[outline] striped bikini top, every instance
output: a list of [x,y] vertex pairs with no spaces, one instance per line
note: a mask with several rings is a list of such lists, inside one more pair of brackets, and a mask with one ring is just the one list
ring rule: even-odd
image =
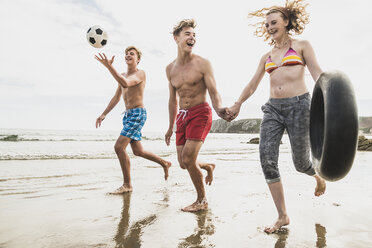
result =
[[299,57],[296,51],[290,47],[284,56],[282,60],[280,65],[276,65],[271,59],[271,56],[268,57],[265,64],[265,71],[269,73],[269,74],[275,70],[276,69],[282,66],[297,65],[304,65],[303,61],[302,61],[301,57]]

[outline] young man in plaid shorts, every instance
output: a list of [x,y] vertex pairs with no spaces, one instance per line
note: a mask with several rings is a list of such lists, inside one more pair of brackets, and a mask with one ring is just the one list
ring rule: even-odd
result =
[[122,96],[125,103],[126,110],[123,119],[123,128],[115,145],[115,151],[120,162],[124,180],[123,185],[111,193],[114,194],[120,194],[130,192],[132,191],[130,172],[130,160],[126,150],[126,147],[130,144],[134,155],[140,156],[144,158],[155,162],[159,164],[163,167],[166,181],[168,177],[168,170],[171,165],[171,163],[148,151],[144,150],[140,141],[141,139],[141,130],[146,120],[147,114],[143,102],[143,95],[146,82],[146,76],[144,71],[137,68],[138,63],[140,62],[141,54],[140,50],[133,46],[131,46],[125,49],[125,60],[127,64],[127,72],[121,74],[117,72],[113,66],[114,56],[109,60],[104,53],[96,55],[95,58],[107,68],[118,83],[118,87],[114,96],[102,114],[96,119],[96,128],[99,127],[106,116],[117,104]]

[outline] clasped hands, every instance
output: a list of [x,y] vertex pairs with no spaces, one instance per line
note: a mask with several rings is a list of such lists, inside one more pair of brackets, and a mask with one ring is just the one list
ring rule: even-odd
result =
[[216,111],[219,117],[229,122],[230,122],[235,119],[238,115],[240,110],[241,104],[237,102],[235,102],[235,104],[230,107],[222,108],[218,109],[218,111]]

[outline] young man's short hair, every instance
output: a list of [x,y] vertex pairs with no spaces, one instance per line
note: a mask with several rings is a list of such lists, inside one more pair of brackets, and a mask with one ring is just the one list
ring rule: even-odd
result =
[[134,46],[130,46],[125,49],[125,54],[129,53],[128,52],[128,51],[133,50],[135,50],[137,54],[138,60],[140,61],[142,54],[142,53],[139,49]]
[[179,35],[179,34],[182,30],[182,29],[186,27],[190,27],[194,28],[196,27],[196,23],[194,19],[185,19],[181,20],[175,27],[174,25],[173,31],[173,35],[175,36]]

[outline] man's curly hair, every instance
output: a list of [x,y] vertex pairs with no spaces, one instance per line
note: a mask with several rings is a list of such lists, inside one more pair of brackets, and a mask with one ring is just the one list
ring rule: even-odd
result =
[[196,23],[194,19],[185,19],[181,20],[175,27],[174,25],[173,31],[174,32],[172,32],[174,36],[176,36],[181,32],[183,28],[188,27],[196,28],[194,27],[196,27]]

